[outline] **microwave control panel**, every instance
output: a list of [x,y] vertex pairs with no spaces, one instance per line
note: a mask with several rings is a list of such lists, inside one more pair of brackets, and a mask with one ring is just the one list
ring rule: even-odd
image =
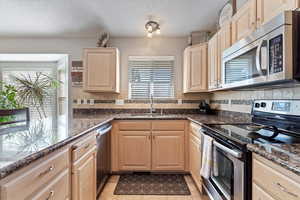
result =
[[277,36],[269,41],[269,72],[270,74],[282,72],[283,70],[283,36],[282,34],[278,36]]

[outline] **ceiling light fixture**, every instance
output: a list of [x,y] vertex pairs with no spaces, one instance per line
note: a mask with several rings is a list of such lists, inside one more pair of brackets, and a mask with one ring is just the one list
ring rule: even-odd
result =
[[154,33],[158,35],[159,33],[160,35],[160,26],[157,22],[153,21],[149,21],[145,24],[145,28],[147,32],[147,37],[152,38],[152,37]]

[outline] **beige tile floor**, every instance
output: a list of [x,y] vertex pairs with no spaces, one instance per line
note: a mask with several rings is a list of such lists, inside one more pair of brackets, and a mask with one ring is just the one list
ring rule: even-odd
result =
[[205,197],[201,196],[193,181],[190,176],[185,176],[186,181],[191,192],[191,195],[187,196],[168,196],[148,195],[113,195],[114,190],[119,178],[119,176],[112,176],[109,180],[104,189],[98,200],[209,200]]

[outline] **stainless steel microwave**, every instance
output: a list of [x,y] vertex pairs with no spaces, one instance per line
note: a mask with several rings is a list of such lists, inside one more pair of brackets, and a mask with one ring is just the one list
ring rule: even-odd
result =
[[241,40],[223,52],[222,61],[222,88],[233,88],[257,85],[270,85],[276,83],[283,83],[287,81],[300,80],[300,11],[286,11],[274,18],[269,22],[262,26],[249,36]]

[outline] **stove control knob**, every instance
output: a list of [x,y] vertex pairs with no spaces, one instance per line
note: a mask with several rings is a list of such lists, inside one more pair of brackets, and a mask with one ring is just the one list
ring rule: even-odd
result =
[[262,102],[260,106],[263,108],[265,108],[267,104],[264,102]]
[[255,103],[254,107],[255,105],[255,108],[259,108],[260,107],[260,103]]

